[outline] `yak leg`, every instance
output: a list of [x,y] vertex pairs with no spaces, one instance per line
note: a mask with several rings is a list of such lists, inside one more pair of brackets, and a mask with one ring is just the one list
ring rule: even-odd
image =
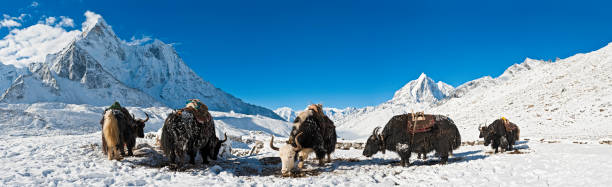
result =
[[513,134],[511,138],[510,136],[508,139],[508,150],[511,151],[513,150],[513,144],[515,143],[515,139]]
[[441,155],[441,158],[440,165],[443,165],[447,163],[448,159],[449,156],[447,155]]
[[135,146],[135,139],[133,140],[128,140],[127,144],[127,148],[128,152],[127,155],[129,156],[133,156],[133,149]]
[[173,150],[168,154],[168,158],[171,163],[176,163],[176,158],[174,150]]
[[127,146],[128,152],[128,156],[133,156],[133,150],[136,145],[136,136],[135,136],[129,140],[128,141]]
[[411,155],[410,151],[406,152],[408,153],[398,153],[400,156],[400,165],[403,167],[409,167],[410,165],[409,159]]
[[102,131],[102,146],[103,154],[106,155],[107,155],[107,147],[106,142],[104,138],[104,134]]
[[195,165],[195,158],[197,154],[197,151],[193,150],[194,149],[189,149],[188,152],[187,152],[190,158],[188,159],[190,159],[189,162],[190,164]]
[[331,155],[329,154],[327,154],[327,162],[330,163],[331,163]]
[[319,161],[319,166],[323,166],[325,162],[324,161],[325,155],[327,152],[327,151],[324,147],[320,146],[319,146],[312,150],[314,151],[316,156]]
[[325,164],[324,157],[325,159],[325,153],[316,153],[318,152],[315,153],[319,162],[318,166],[319,165],[320,166],[324,166]]
[[420,159],[421,159],[421,153],[418,153],[418,154],[417,158]]
[[305,160],[309,159],[308,158],[308,154],[300,154],[300,156],[298,158],[298,167],[299,169],[303,169],[304,168],[304,164]]
[[208,158],[208,154],[207,150],[209,150],[208,146],[205,146],[201,148],[200,151],[200,152],[202,159],[203,164],[209,164]]
[[436,153],[440,158],[440,163],[438,164],[442,165],[447,163],[449,155],[449,151],[451,146],[449,143],[449,141],[442,139],[442,141],[439,141],[436,147]]
[[182,166],[184,163],[184,152],[180,151],[178,152],[177,153],[177,165]]
[[124,149],[125,145],[124,143],[121,139],[119,142],[119,145],[117,147],[119,150],[121,156],[125,156],[126,155],[125,152],[125,147]]
[[493,140],[493,144],[492,145],[495,150],[495,154],[496,153],[500,152],[498,150],[499,146],[500,142],[499,144],[499,139],[497,138]]

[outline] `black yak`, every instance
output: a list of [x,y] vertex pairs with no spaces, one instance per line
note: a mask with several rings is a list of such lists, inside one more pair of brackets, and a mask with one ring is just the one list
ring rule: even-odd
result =
[[502,148],[502,152],[508,151],[512,151],[516,140],[518,141],[520,134],[520,130],[516,124],[509,122],[506,118],[502,118],[496,120],[488,126],[480,127],[479,128],[480,133],[479,138],[484,138],[484,146],[488,146],[490,144],[493,149],[495,149],[495,153],[499,152],[498,148]]
[[149,116],[145,113],[147,117],[146,119],[135,119],[133,115],[130,115],[129,111],[125,108],[120,106],[118,102],[116,102],[103,112],[103,117],[100,122],[102,129],[102,150],[104,154],[107,154],[109,159],[120,159],[120,155],[125,156],[124,146],[128,148],[128,156],[133,156],[133,148],[136,146],[136,137],[143,138],[144,136],[144,132],[145,122],[149,121]]
[[[409,159],[412,152],[426,154],[434,150],[438,153],[441,159],[440,164],[445,164],[448,159],[449,153],[458,148],[461,144],[461,138],[458,129],[452,120],[446,116],[438,115],[429,115],[421,114],[420,116],[412,114],[405,114],[392,117],[381,132],[379,134],[380,127],[375,128],[372,134],[367,141],[363,152],[363,156],[370,157],[380,151],[384,154],[385,150],[394,151],[400,156],[401,160],[400,164],[403,166],[410,165]],[[425,125],[411,125],[415,123]]]
[[195,164],[195,157],[199,151],[204,164],[208,164],[208,158],[215,160],[223,143],[228,139],[226,134],[224,140],[219,140],[216,135],[214,121],[208,110],[207,106],[203,104],[198,100],[190,100],[186,107],[176,111],[168,115],[162,128],[161,147],[165,155],[168,156],[170,161],[182,166],[185,153],[190,157],[189,164]]
[[[292,131],[288,141],[293,147],[297,147],[299,143],[302,148],[298,155],[299,162],[298,163],[298,168],[303,168],[304,161],[307,160],[310,153],[314,152],[319,161],[319,165],[323,165],[325,163],[324,159],[327,154],[327,162],[331,162],[331,155],[335,150],[337,136],[333,122],[323,113],[321,104],[314,105],[311,105],[304,111],[299,114],[294,121]],[[297,138],[296,134],[303,134]]]

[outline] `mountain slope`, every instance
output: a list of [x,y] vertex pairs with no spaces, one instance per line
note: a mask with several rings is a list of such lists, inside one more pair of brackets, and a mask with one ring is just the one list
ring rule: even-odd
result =
[[394,94],[393,98],[386,102],[374,107],[366,107],[358,109],[354,108],[340,116],[336,116],[334,120],[338,126],[337,130],[340,137],[351,139],[366,137],[369,135],[374,127],[378,126],[386,124],[389,119],[395,115],[416,111],[421,111],[437,103],[446,98],[453,92],[454,88],[446,83],[440,82],[436,82],[423,72],[418,78],[407,83]]
[[[549,138],[594,139],[612,137],[612,126],[608,123],[612,117],[612,73],[612,43],[598,50],[585,54],[580,54],[552,63],[527,58],[524,62],[510,66],[503,74],[495,78],[487,76],[466,83],[458,87],[441,99],[434,95],[420,94],[434,103],[430,105],[412,101],[420,101],[412,96],[418,95],[422,87],[415,89],[402,88],[396,92],[395,102],[387,102],[375,107],[362,108],[357,110],[368,111],[341,117],[338,123],[338,131],[340,137],[351,139],[365,139],[376,126],[384,126],[392,116],[410,112],[423,110],[428,113],[447,115],[453,119],[460,129],[463,139],[468,140],[478,139],[478,126],[488,123],[503,116],[518,124],[521,128],[521,136],[526,137]],[[406,97],[402,99],[396,99],[398,93]]]
[[[98,106],[107,105],[117,100],[126,105],[147,107],[154,106],[169,106],[173,108],[181,108],[187,99],[198,98],[208,105],[210,110],[227,112],[232,111],[245,114],[257,114],[277,119],[282,119],[271,110],[247,103],[215,87],[201,78],[182,61],[172,46],[158,40],[142,45],[134,45],[121,40],[117,37],[111,27],[105,22],[101,16],[91,12],[86,12],[87,19],[83,24],[82,31],[65,47],[58,53],[47,55],[45,62],[30,64],[28,68],[23,68],[25,73],[0,77],[0,88],[6,89],[0,101],[10,103],[61,102],[75,104],[89,104]],[[0,65],[0,70],[10,72],[12,66]],[[15,81],[6,81],[10,79],[16,79],[18,75],[22,75],[22,79]]]

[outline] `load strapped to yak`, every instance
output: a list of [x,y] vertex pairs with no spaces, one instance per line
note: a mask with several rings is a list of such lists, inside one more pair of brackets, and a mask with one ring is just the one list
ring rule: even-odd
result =
[[[410,135],[410,148],[412,148],[414,143],[414,138],[416,133],[420,133],[427,132],[431,131],[431,130],[435,124],[435,116],[430,114],[427,115],[423,112],[418,112],[416,113],[412,112],[410,116],[412,120],[407,120],[407,130]],[[418,157],[420,158],[421,154],[419,153]]]
[[208,107],[204,104],[198,99],[191,99],[187,100],[186,105],[184,108],[177,110],[177,113],[180,117],[184,111],[187,111],[193,115],[197,122],[201,124],[206,124],[208,123],[213,119],[208,110]]
[[427,115],[423,112],[418,112],[416,113],[411,113],[411,119],[413,120],[408,120],[407,123],[408,128],[407,128],[409,133],[413,135],[416,133],[427,132],[431,130],[435,123],[435,116],[430,114],[427,114]]
[[515,124],[511,122],[506,118],[505,117],[501,117],[501,119],[506,130],[508,132],[517,130],[518,126]]

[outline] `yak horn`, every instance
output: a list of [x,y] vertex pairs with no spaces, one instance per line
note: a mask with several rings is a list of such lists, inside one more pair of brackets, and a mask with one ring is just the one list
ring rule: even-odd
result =
[[144,114],[146,115],[146,119],[142,122],[147,122],[149,120],[149,116],[145,111]]
[[274,138],[273,134],[272,137],[270,141],[270,147],[274,150],[279,151],[279,148],[278,148],[273,145]]
[[224,134],[224,140],[221,141],[221,143],[223,143],[227,141],[227,136],[225,132]]
[[293,150],[297,152],[301,150],[302,148],[302,147],[299,142],[298,139],[298,137],[302,135],[304,133],[302,132],[298,134],[297,134],[295,138],[294,137],[295,144],[296,142],[297,147],[294,147]]
[[378,134],[378,130],[382,127],[376,127],[373,131],[372,135],[373,134],[374,135]]
[[136,119],[133,113],[131,114],[132,118],[132,119]]

